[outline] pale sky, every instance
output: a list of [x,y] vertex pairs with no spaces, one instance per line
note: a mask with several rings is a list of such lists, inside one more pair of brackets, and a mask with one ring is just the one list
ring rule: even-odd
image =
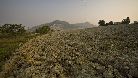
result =
[[97,25],[98,20],[103,19],[107,22],[111,21],[109,20],[116,21],[120,21],[128,16],[131,20],[133,22],[134,20],[138,21],[138,0],[0,0],[0,24],[11,23],[20,23],[27,26],[33,26],[37,25],[42,24],[56,20],[61,20],[66,21],[70,23],[76,23],[85,22],[87,21],[93,24]]

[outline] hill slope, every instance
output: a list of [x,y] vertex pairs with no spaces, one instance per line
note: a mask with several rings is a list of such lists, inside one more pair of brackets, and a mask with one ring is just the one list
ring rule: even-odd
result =
[[104,78],[102,77],[109,78],[121,78],[130,77],[130,78],[134,77],[138,77],[138,25],[136,26],[132,25],[128,26],[125,26],[121,25],[123,26],[118,26],[98,27],[92,28],[79,30],[65,31],[55,32],[51,34],[41,36],[31,40],[27,43],[22,46],[11,59],[7,62],[3,68],[3,71],[1,72],[1,76],[0,78],[5,77],[26,78],[96,78],[94,77],[100,78]]
[[52,29],[57,30],[64,30],[77,29],[81,29],[88,28],[97,27],[95,25],[88,23],[90,22],[81,23],[71,24],[65,21],[55,20],[55,21],[48,23],[39,25],[31,28],[30,31],[34,31],[40,27],[45,26],[50,26]]

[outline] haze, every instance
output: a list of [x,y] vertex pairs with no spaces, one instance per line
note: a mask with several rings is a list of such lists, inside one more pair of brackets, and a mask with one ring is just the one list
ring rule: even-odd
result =
[[86,22],[87,21],[93,24],[97,25],[98,20],[103,19],[108,22],[109,21],[111,20],[116,21],[120,21],[128,16],[129,16],[132,22],[135,20],[138,21],[138,8],[137,10],[138,4],[138,0],[0,0],[0,24],[11,23],[20,23],[27,26],[33,26],[45,23],[50,22],[54,20],[63,20],[72,23]]

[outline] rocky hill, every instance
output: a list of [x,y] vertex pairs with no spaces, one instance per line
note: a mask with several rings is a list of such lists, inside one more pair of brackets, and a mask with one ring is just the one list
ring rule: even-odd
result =
[[71,24],[65,21],[56,20],[54,21],[49,23],[43,24],[36,26],[32,27],[30,30],[30,31],[34,31],[40,27],[45,26],[50,26],[52,29],[57,30],[64,30],[77,29],[81,29],[88,28],[97,27],[95,25],[91,24],[88,22],[81,23]]
[[88,22],[83,22],[85,23],[80,23],[72,24],[72,25],[77,27],[79,29],[91,28],[96,27],[95,25],[91,24]]
[[137,78],[138,76],[138,25],[130,25],[128,26],[122,25],[118,26],[116,26],[98,27],[85,29],[73,30],[59,31],[55,32],[32,39],[17,50],[17,51],[5,65],[3,68],[2,72],[0,74],[0,78],[53,78]]

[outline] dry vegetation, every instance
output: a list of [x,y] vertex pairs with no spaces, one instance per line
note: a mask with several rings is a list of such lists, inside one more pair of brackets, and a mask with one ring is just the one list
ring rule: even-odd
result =
[[131,78],[134,77],[138,77],[138,24],[137,26],[133,25],[125,26],[121,25],[123,26],[114,26],[102,27],[98,27],[87,29],[68,31],[63,31],[53,32],[52,34],[48,34],[32,39],[27,43],[20,47],[11,59],[3,66],[3,70],[0,74],[0,78],[4,77],[7,78],[7,77],[14,78],[123,78],[127,77]]
[[28,41],[28,40],[34,38],[32,37],[36,37],[34,36],[36,35],[32,36],[29,34],[28,36],[28,34],[20,36],[9,36],[11,37],[7,36],[6,36],[2,34],[1,36],[0,34],[0,72],[1,70],[2,65],[6,62],[4,61],[8,60],[10,58],[17,48],[18,48],[22,45],[24,45],[22,44]]

